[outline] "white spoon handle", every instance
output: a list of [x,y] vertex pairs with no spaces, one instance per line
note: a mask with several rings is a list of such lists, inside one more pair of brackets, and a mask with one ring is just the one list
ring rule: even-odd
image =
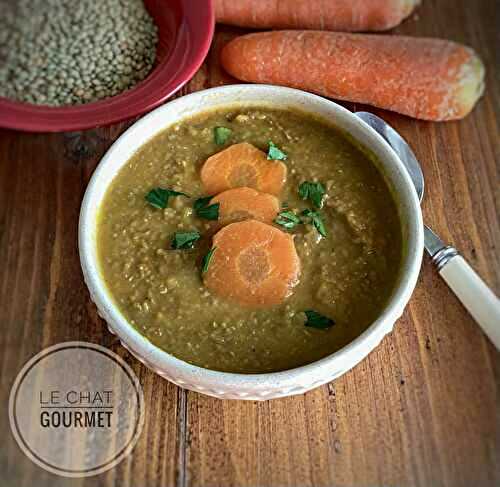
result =
[[439,270],[440,274],[465,307],[474,318],[498,350],[500,350],[500,300],[460,255],[457,255],[453,257]]

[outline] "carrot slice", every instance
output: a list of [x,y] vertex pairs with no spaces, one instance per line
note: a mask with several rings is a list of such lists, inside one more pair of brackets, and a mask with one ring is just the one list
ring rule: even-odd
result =
[[248,220],[241,222],[233,223],[221,229],[213,238],[213,252],[209,268],[204,275],[204,283],[214,294],[235,302],[243,306],[257,308],[268,307],[282,303],[291,293],[294,286],[298,283],[300,270],[300,262],[295,247],[292,236],[281,231],[274,227],[255,220]]
[[209,204],[219,203],[219,222],[223,225],[230,223],[251,219],[257,220],[266,223],[272,223],[276,217],[280,210],[280,203],[277,197],[271,194],[263,193],[251,188],[245,187],[240,187],[224,191],[211,200]]
[[328,97],[373,105],[425,120],[442,121],[462,118],[470,112],[483,93],[485,70],[480,58],[472,49],[454,42],[438,39],[310,31],[279,31],[245,35],[229,42],[221,52],[221,64],[230,74],[240,80],[289,86],[311,91]]
[[263,29],[310,29],[340,31],[376,31],[389,29],[397,25],[412,12],[421,0],[269,0],[215,0],[216,18],[217,22],[241,26]]
[[267,160],[266,154],[249,143],[239,143],[229,147],[208,158],[201,169],[201,179],[207,193],[214,194],[236,187],[250,187],[266,193],[279,194],[286,180],[287,170],[286,165],[279,161]]

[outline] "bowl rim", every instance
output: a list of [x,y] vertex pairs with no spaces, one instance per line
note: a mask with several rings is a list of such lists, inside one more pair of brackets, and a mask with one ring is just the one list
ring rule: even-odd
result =
[[[211,44],[215,27],[215,13],[214,0],[181,0],[184,15],[178,25],[180,30],[179,37],[187,41],[187,50],[173,48],[170,56],[157,65],[146,78],[130,89],[117,95],[94,102],[80,105],[56,107],[15,101],[0,96],[0,127],[31,132],[58,132],[88,129],[107,125],[137,116],[155,108],[180,89],[192,78],[205,59]],[[184,69],[177,70],[184,61]]]
[[[225,389],[238,388],[247,391],[266,391],[270,388],[294,386],[298,383],[310,384],[312,372],[332,370],[334,362],[344,359],[349,363],[349,356],[361,354],[356,363],[362,360],[392,329],[395,322],[401,315],[411,296],[417,281],[423,254],[423,221],[419,200],[410,177],[397,155],[389,145],[377,132],[347,109],[328,99],[301,90],[279,86],[260,84],[235,84],[201,90],[173,100],[143,117],[126,130],[110,147],[97,166],[87,187],[82,203],[79,222],[78,243],[83,274],[93,300],[99,309],[105,311],[112,323],[107,320],[113,332],[117,334],[126,348],[156,372],[165,375],[164,368],[182,370],[182,377],[188,377],[194,382],[202,381],[212,387]],[[401,193],[405,195],[409,213],[413,217],[407,222],[409,239],[401,264],[401,269],[405,268],[389,301],[380,315],[367,329],[342,348],[316,361],[297,367],[281,371],[249,374],[217,371],[190,364],[157,347],[132,326],[119,311],[99,274],[98,265],[93,256],[93,240],[91,234],[95,224],[93,199],[100,177],[107,163],[112,160],[118,147],[126,144],[135,131],[148,124],[150,119],[168,111],[175,111],[177,105],[186,104],[197,106],[197,99],[204,96],[229,94],[233,92],[243,93],[256,90],[268,95],[278,91],[313,102],[328,105],[330,109],[341,114],[358,126],[388,157],[381,161],[383,165],[391,165],[403,183]],[[331,379],[321,380],[312,386],[306,385],[307,390]],[[148,139],[134,145],[136,149],[145,143]],[[175,120],[182,120],[186,115],[180,114]],[[200,108],[195,113],[202,113],[207,108]],[[340,375],[356,364],[351,364]],[[180,385],[189,381],[177,381]],[[159,131],[153,129],[151,136]],[[161,130],[170,126],[165,124]],[[226,102],[229,106],[235,102]],[[104,186],[109,186],[112,179]],[[368,347],[368,352],[362,351]]]

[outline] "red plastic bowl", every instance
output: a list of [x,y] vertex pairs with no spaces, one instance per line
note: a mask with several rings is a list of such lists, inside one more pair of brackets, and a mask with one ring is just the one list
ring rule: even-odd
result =
[[53,132],[79,130],[101,126],[133,117],[153,109],[182,87],[195,73],[202,63],[210,46],[214,29],[214,9],[212,0],[144,0],[147,9],[154,19],[159,31],[156,66],[146,79],[133,88],[117,96],[83,105],[63,107],[52,107],[16,102],[0,97],[0,126],[13,129],[37,132]]

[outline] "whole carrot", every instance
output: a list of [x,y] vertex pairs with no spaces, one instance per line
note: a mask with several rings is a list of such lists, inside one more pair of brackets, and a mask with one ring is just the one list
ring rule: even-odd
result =
[[414,9],[421,0],[254,0],[215,0],[216,18],[218,22],[245,27],[261,28],[310,29],[341,31],[377,31],[390,29],[403,21]]
[[484,87],[484,68],[480,59],[472,49],[456,43],[439,39],[307,31],[281,31],[246,35],[235,39],[226,45],[221,53],[222,66],[233,76],[244,81],[275,84],[299,88],[333,98],[368,104],[391,110],[417,118],[436,121],[459,119],[468,114],[482,94]]

